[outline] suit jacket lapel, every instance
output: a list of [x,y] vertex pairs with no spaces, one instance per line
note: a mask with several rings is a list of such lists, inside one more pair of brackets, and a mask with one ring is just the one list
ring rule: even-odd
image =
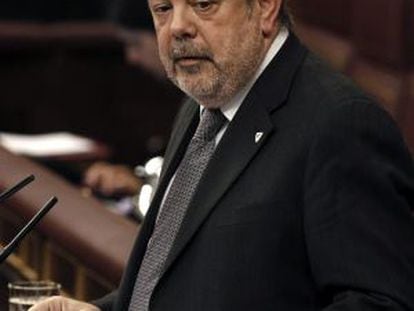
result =
[[[281,106],[287,98],[294,75],[303,59],[306,51],[299,43],[295,36],[291,35],[278,55],[271,63],[255,84],[226,131],[211,160],[192,200],[164,268],[164,273],[167,271],[194,235],[220,199],[245,168],[273,132],[274,126],[270,119],[270,113]],[[256,135],[262,136],[256,143]]]
[[[168,183],[181,159],[185,152],[186,147],[191,139],[198,124],[199,118],[199,106],[193,100],[188,100],[183,104],[185,105],[181,114],[177,117],[178,123],[171,136],[171,140],[168,145],[165,154],[163,169],[160,178],[160,185],[164,182]],[[164,195],[164,191],[157,191],[163,195]]]
[[[168,145],[162,171],[157,189],[153,199],[147,216],[146,217],[143,227],[145,234],[140,240],[146,245],[148,240],[151,236],[161,203],[171,178],[175,171],[195,130],[199,119],[199,106],[191,101],[187,101],[179,118],[180,122],[177,125],[173,132],[172,139]],[[144,254],[142,251],[141,258]]]
[[162,171],[157,189],[153,199],[147,216],[146,217],[143,228],[146,234],[144,238],[142,239],[146,245],[149,238],[152,233],[154,224],[157,217],[160,206],[171,178],[173,175],[178,165],[193,134],[198,123],[198,118],[199,106],[192,101],[188,101],[183,105],[185,105],[179,118],[180,121],[174,130],[172,135],[172,139],[168,145]]
[[170,180],[175,171],[178,164],[185,151],[187,145],[193,134],[198,122],[199,110],[199,106],[193,102],[187,101],[178,118],[179,122],[173,131],[172,138],[167,148],[166,155],[164,161],[163,170],[160,179],[159,185],[152,201],[150,208],[143,224],[140,229],[139,235],[130,256],[126,271],[124,273],[120,288],[122,295],[118,295],[114,310],[127,310],[139,268],[145,252],[148,241],[152,234],[154,226],[163,197]]
[[[199,184],[185,216],[179,232],[170,253],[164,268],[164,272],[169,268],[209,214],[216,204],[265,142],[268,136],[272,133],[273,127],[269,120],[268,113],[265,111],[258,112],[257,109],[252,109],[251,105],[243,105],[242,110],[236,119],[231,123],[216,150]],[[256,143],[255,139],[256,133],[262,133],[260,140]],[[237,156],[235,156],[234,150],[237,150]]]

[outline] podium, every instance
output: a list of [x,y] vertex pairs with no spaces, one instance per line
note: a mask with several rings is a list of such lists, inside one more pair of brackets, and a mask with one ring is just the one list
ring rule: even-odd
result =
[[4,190],[28,174],[36,175],[36,181],[29,185],[6,202],[0,208],[0,235],[2,243],[6,244],[22,225],[35,214],[42,205],[52,194],[59,198],[59,202],[56,206],[26,238],[12,257],[7,260],[6,264],[18,270],[27,279],[51,279],[61,283],[65,292],[69,295],[78,299],[87,300],[97,298],[113,289],[117,286],[139,228],[136,223],[124,218],[109,211],[96,199],[82,195],[82,191],[47,169],[23,157],[12,154],[0,147],[0,190]]

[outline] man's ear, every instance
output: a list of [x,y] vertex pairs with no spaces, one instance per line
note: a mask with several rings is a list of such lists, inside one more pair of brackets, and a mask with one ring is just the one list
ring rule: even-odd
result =
[[257,0],[261,11],[261,23],[262,31],[265,37],[267,37],[274,33],[276,28],[275,26],[281,9],[282,1],[284,0]]

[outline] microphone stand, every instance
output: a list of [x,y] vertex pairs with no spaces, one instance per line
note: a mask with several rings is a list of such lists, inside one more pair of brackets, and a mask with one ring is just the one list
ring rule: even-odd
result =
[[35,179],[34,175],[30,175],[25,178],[12,187],[6,190],[0,194],[0,203],[6,200],[13,195],[19,191],[34,180]]
[[[54,196],[48,200],[45,204],[17,234],[8,245],[3,248],[0,253],[0,264],[13,252],[20,242],[33,228],[50,210],[59,200]],[[0,194],[0,203],[6,200],[13,195],[19,191],[24,187],[30,183],[35,179],[34,175],[30,175],[18,183],[14,186],[6,190]]]

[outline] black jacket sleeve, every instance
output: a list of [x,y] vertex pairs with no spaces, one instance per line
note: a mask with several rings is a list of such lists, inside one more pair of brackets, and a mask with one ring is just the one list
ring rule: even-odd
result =
[[90,302],[92,304],[96,306],[102,310],[103,311],[112,311],[113,309],[113,305],[116,299],[118,292],[117,290],[116,290],[97,300]]

